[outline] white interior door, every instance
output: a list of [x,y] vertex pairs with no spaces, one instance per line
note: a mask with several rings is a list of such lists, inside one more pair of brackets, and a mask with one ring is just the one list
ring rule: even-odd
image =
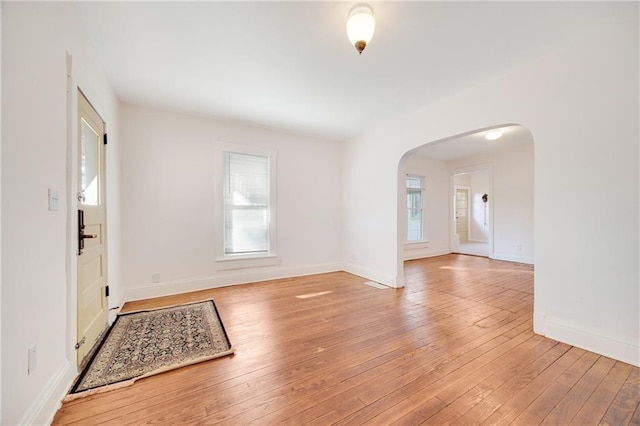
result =
[[80,91],[78,97],[78,199],[78,247],[77,270],[77,363],[80,364],[107,325],[107,308],[105,286],[106,254],[104,241],[105,231],[104,180],[105,173],[103,153],[104,122]]

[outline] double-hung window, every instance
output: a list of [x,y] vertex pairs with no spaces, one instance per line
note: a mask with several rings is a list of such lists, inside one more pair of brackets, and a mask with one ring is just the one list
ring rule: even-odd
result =
[[221,152],[217,175],[218,186],[220,195],[217,199],[218,234],[218,269],[230,269],[260,266],[271,266],[276,264],[275,251],[275,152],[261,150],[250,147],[225,144]]
[[269,253],[270,231],[269,233],[270,217],[269,186],[269,157],[228,152],[224,152],[224,255],[264,255]]
[[424,221],[423,212],[423,197],[422,193],[423,189],[423,176],[408,175],[406,179],[407,218],[407,242],[413,242],[422,241],[424,236],[423,225]]

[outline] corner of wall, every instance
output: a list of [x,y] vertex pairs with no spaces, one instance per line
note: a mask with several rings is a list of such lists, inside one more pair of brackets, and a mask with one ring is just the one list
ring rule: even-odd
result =
[[382,274],[378,271],[358,265],[351,263],[345,263],[343,266],[343,270],[348,273],[362,277],[385,285],[391,287],[395,288],[399,286],[403,286],[405,284],[397,281],[400,281],[395,277],[386,274]]
[[427,248],[420,250],[407,250],[406,247],[403,251],[403,259],[404,261],[421,259],[426,258],[440,256],[452,253],[452,251],[448,249],[431,249]]
[[640,346],[617,340],[584,329],[561,318],[549,316],[534,316],[534,332],[551,339],[559,341],[627,363],[640,368]]
[[69,360],[66,360],[57,370],[17,424],[24,425],[34,425],[51,424],[57,411],[61,405],[62,400],[72,384],[76,376],[76,369]]
[[504,254],[495,253],[489,257],[492,259],[520,263],[529,264],[534,265],[534,258],[526,256],[519,256]]

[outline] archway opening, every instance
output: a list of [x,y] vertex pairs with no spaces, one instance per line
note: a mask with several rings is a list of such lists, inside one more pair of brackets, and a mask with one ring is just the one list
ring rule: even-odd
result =
[[[398,164],[398,281],[404,283],[404,262],[453,253],[485,256],[494,259],[530,264],[534,264],[534,156],[533,137],[526,127],[516,124],[504,124],[472,131],[424,144],[405,153]],[[503,132],[499,138],[490,141],[486,136],[497,129]]]

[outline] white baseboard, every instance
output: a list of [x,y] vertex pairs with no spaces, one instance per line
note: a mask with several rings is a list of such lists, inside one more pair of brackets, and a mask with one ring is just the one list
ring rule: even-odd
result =
[[217,275],[156,283],[144,283],[131,288],[124,288],[124,301],[131,301],[171,295],[195,291],[263,281],[332,272],[339,271],[343,269],[341,264],[333,263],[317,265],[296,267],[283,267],[235,270],[225,271]]
[[640,345],[620,341],[585,330],[563,319],[550,316],[545,316],[540,320],[534,322],[534,332],[549,338],[624,362],[640,368]]
[[409,251],[404,251],[404,260],[406,261],[439,256],[448,254],[452,253],[451,250],[413,250]]
[[119,304],[117,308],[110,309],[108,313],[108,325],[111,326],[115,320],[119,313],[123,304],[122,302],[121,304]]
[[402,285],[398,285],[396,278],[388,275],[381,274],[377,271],[354,264],[350,263],[346,263],[343,268],[344,271],[367,279],[376,282],[383,284],[389,287],[395,288],[402,287]]
[[533,265],[534,263],[534,259],[533,257],[523,256],[509,255],[505,254],[494,254],[489,256],[491,259],[507,261],[529,264]]
[[50,425],[58,409],[60,408],[62,399],[64,398],[77,374],[76,367],[66,360],[58,369],[18,423],[21,425]]

